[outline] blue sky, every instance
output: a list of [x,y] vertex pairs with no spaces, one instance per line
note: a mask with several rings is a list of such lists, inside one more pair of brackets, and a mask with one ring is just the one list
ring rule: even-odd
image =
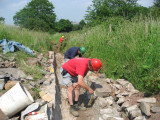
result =
[[[64,19],[69,19],[69,20],[74,22],[78,22],[83,19],[84,19],[84,15],[86,14],[87,7],[92,4],[92,0],[50,0],[48,1],[52,2],[55,8],[54,10],[57,16],[57,18],[58,20],[63,18]],[[13,25],[13,17],[17,11],[18,12],[20,9],[24,8],[25,5],[28,5],[26,4],[32,0],[0,0],[0,17],[4,17],[5,19],[5,23],[11,25]],[[143,6],[148,7],[153,5],[153,0],[139,0],[138,3]]]

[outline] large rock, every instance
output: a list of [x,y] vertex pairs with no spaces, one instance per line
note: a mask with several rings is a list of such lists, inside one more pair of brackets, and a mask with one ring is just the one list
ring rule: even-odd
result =
[[142,116],[140,109],[137,109],[130,111],[129,115],[131,120],[132,120],[137,117]]
[[160,113],[160,107],[151,107],[151,111],[154,113]]
[[[107,114],[104,114],[102,117],[104,118],[102,120],[125,120],[123,118],[120,118],[120,117],[111,116]],[[101,119],[100,120],[101,120]]]
[[136,102],[141,102],[152,103],[156,103],[156,99],[154,98],[144,98],[139,100]]
[[101,115],[106,114],[113,117],[120,117],[120,113],[114,108],[110,107],[111,108],[101,109],[100,112]]
[[118,90],[122,89],[122,85],[117,84],[113,84],[113,86],[115,86]]
[[151,116],[150,109],[150,105],[144,102],[141,102],[140,104],[140,108],[143,113],[147,116]]
[[138,106],[137,105],[133,105],[127,108],[127,112],[128,112],[138,109]]
[[95,91],[95,92],[98,97],[109,97],[110,96],[112,91],[111,92],[111,88],[110,85],[107,84],[95,83],[93,85],[96,90]]
[[135,120],[146,120],[144,116],[139,116],[134,119]]
[[5,85],[5,90],[9,90],[10,89],[18,83],[18,81],[8,81]]
[[127,85],[128,84],[130,83],[126,80],[122,79],[117,79],[116,82],[123,86]]
[[25,73],[19,69],[17,68],[2,68],[1,67],[0,72],[9,73],[7,74],[12,74],[13,77],[17,79],[26,77]]
[[113,97],[102,98],[100,97],[98,98],[99,104],[99,105],[101,108],[105,108],[104,107],[109,105],[109,106],[113,104],[114,100]]

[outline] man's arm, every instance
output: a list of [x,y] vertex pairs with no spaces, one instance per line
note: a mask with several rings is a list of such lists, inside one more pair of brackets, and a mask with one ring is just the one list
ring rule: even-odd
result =
[[93,94],[94,92],[89,86],[85,84],[83,80],[83,76],[79,75],[78,76],[78,84],[82,87],[89,91],[90,94]]

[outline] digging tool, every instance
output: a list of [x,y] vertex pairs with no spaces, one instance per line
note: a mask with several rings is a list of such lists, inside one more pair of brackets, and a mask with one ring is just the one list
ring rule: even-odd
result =
[[[98,97],[95,91],[93,92],[95,93],[91,94],[88,93],[89,103],[88,101],[88,106],[91,106],[97,97]],[[88,91],[87,90],[87,92],[88,92]]]

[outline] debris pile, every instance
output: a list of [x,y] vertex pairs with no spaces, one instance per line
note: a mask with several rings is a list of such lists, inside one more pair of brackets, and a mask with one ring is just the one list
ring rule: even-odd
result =
[[0,68],[15,68],[16,66],[15,61],[14,63],[14,58],[9,59],[1,55],[0,56]]
[[101,77],[101,74],[100,76],[88,75],[86,82],[89,81],[88,84],[89,85],[95,90],[97,97],[94,104],[93,105],[95,112],[95,114],[97,114],[99,120],[108,120],[112,119],[119,120],[127,120],[125,119],[134,120],[146,120],[154,117],[155,113],[156,114],[158,115],[160,112],[160,108],[158,104],[158,102],[155,97],[145,97],[144,94],[143,94],[134,88],[134,87],[131,83],[126,80],[122,79],[118,79],[115,81],[111,79]]
[[[55,108],[55,78],[53,65],[54,57],[54,52],[50,51],[48,55],[49,55],[48,60],[44,58],[42,54],[39,54],[37,58],[34,58],[34,60],[35,61],[29,60],[33,58],[28,59],[29,62],[33,62],[28,65],[30,65],[35,66],[37,63],[44,66],[44,70],[40,70],[42,71],[40,72],[45,76],[41,79],[35,81],[33,77],[32,76],[28,76],[22,71],[17,68],[10,68],[14,66],[6,66],[5,64],[5,68],[1,66],[0,73],[0,102],[0,119],[5,120],[9,119],[12,120],[18,119],[25,120],[33,120],[42,119],[44,120],[53,119],[53,111]],[[45,70],[47,67],[52,68],[52,69],[48,71]],[[4,105],[7,104],[10,103],[8,106],[9,108]],[[5,57],[2,58],[4,59],[0,59],[1,60],[4,60]],[[5,100],[7,96],[8,100]],[[14,106],[11,104],[13,102]],[[10,111],[7,111],[8,108]],[[28,64],[27,61],[26,64]],[[36,91],[36,96],[35,94]],[[23,92],[23,97],[22,95]]]

